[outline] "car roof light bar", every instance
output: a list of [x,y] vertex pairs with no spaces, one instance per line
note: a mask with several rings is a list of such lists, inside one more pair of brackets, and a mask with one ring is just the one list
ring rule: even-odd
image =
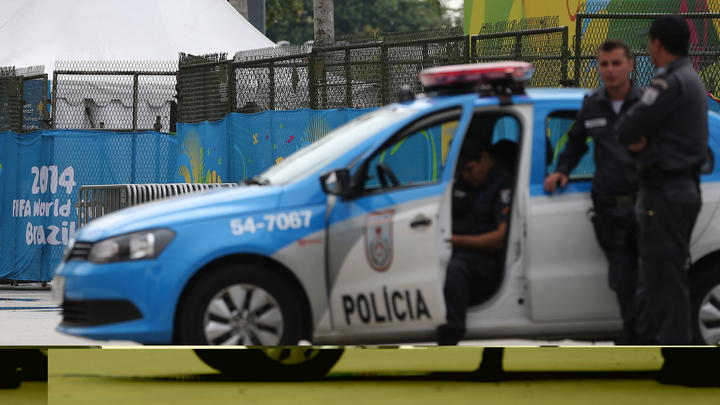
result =
[[524,94],[524,83],[532,77],[535,69],[533,64],[527,62],[513,61],[501,62],[455,65],[445,66],[426,69],[420,73],[420,81],[429,93],[446,94],[459,94],[477,92],[483,97],[496,96],[503,98],[502,103],[506,102],[506,98],[513,94]]

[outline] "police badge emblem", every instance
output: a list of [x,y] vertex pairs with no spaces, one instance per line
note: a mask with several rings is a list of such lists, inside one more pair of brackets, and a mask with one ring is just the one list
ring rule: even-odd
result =
[[367,217],[364,235],[365,237],[365,250],[367,259],[370,266],[377,271],[386,271],[390,266],[393,259],[393,245],[392,222],[394,213],[393,209],[371,213]]

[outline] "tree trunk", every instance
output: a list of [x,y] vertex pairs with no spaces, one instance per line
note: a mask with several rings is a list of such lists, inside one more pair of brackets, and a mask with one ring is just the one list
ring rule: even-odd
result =
[[315,41],[316,44],[328,44],[334,42],[334,0],[314,0],[314,19]]

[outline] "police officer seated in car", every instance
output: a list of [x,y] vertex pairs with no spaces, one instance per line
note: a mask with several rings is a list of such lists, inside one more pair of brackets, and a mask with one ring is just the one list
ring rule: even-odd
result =
[[508,141],[502,141],[495,145],[464,154],[460,157],[457,169],[458,177],[453,188],[452,223],[453,227],[451,241],[453,252],[448,266],[444,290],[447,312],[447,323],[438,328],[438,344],[443,345],[456,345],[465,335],[465,319],[468,306],[479,303],[489,298],[499,286],[502,276],[507,231],[510,207],[512,184],[511,170],[499,159]]

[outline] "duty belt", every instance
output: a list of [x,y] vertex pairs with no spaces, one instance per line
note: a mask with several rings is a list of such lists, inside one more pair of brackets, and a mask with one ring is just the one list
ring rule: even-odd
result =
[[601,195],[593,194],[592,197],[594,204],[598,209],[607,208],[630,208],[634,207],[636,199],[636,194],[605,195]]

